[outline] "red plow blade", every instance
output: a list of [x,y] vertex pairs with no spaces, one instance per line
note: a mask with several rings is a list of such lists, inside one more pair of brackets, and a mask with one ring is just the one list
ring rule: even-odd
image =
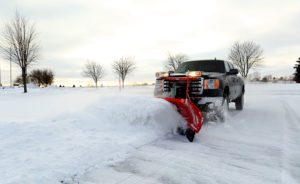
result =
[[193,102],[188,99],[178,98],[162,98],[165,100],[175,105],[176,105],[178,112],[183,116],[187,123],[188,127],[189,128],[196,133],[198,133],[200,130],[203,124],[203,114],[199,109]]

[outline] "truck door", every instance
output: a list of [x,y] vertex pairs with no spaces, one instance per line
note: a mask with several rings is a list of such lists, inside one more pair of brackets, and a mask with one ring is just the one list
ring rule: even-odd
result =
[[[236,75],[232,75],[232,77],[234,88],[234,95],[233,99],[235,99],[239,97],[241,93],[242,89],[240,83],[239,85],[240,81],[240,80],[238,76]],[[231,69],[235,69],[232,63],[229,63]]]
[[[233,75],[226,75],[226,80],[228,84],[229,88],[229,99],[234,99],[235,97],[235,88],[234,79]],[[227,72],[229,72],[231,68],[230,64],[228,62],[224,62],[225,66],[226,73]]]

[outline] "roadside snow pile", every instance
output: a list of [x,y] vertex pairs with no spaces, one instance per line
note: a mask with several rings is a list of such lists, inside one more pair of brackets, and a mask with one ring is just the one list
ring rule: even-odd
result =
[[132,95],[120,95],[119,93],[105,94],[99,91],[88,91],[68,90],[64,91],[50,90],[40,90],[40,89],[27,94],[5,93],[0,95],[2,113],[0,121],[0,176],[2,184],[15,183],[51,183],[68,182],[92,169],[106,166],[108,164],[125,159],[130,152],[135,150],[143,145],[162,138],[172,132],[182,120],[170,104],[159,99],[145,97]]
[[94,104],[86,109],[86,113],[81,113],[80,118],[84,121],[88,115],[91,119],[87,120],[90,122],[89,126],[93,126],[95,125],[97,129],[102,129],[108,127],[110,130],[112,127],[116,130],[123,130],[127,128],[141,128],[141,131],[145,131],[150,130],[147,128],[152,128],[157,130],[163,134],[168,133],[173,129],[176,124],[180,123],[180,116],[174,111],[174,107],[168,103],[162,100],[153,98],[149,98],[134,96],[127,96],[129,97],[122,96],[120,97],[116,96],[111,98],[102,98],[99,102]]

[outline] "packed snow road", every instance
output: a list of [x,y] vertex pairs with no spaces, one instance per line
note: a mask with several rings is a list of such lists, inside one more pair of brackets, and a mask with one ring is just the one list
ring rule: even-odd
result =
[[5,89],[0,91],[0,173],[1,183],[78,183],[83,184],[110,183],[247,183],[300,183],[300,85],[292,84],[246,84],[245,107],[243,111],[235,111],[232,106],[225,123],[218,123],[210,122],[206,123],[193,143],[189,143],[186,138],[172,133],[178,124],[183,121],[171,105],[163,101],[152,97],[153,87],[143,87],[129,88],[120,93],[117,89],[32,89],[29,94],[22,94],[20,90]]

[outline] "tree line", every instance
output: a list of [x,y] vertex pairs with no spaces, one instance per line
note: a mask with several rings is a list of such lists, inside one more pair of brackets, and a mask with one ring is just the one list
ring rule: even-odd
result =
[[[17,82],[22,83],[25,94],[27,91],[27,81],[31,81],[39,86],[43,85],[47,86],[53,84],[54,73],[48,69],[40,70],[34,70],[28,76],[28,68],[38,61],[39,57],[39,43],[37,39],[38,35],[34,24],[23,16],[17,11],[16,11],[13,19],[5,24],[2,36],[3,39],[0,45],[0,52],[4,59],[8,60],[16,64],[21,69],[21,75],[17,78]],[[242,42],[236,42],[232,45],[227,59],[233,63],[237,68],[242,76],[246,79],[248,77],[250,70],[261,66],[264,60],[263,55],[263,50],[260,45],[252,41],[246,41]],[[133,58],[127,57],[121,57],[120,59],[113,62],[112,67],[113,72],[115,73],[119,81],[119,87],[124,89],[124,82],[127,76],[137,68]],[[90,78],[94,81],[96,87],[98,87],[98,82],[102,79],[105,74],[105,71],[102,65],[97,63],[94,61],[87,61],[82,72],[82,76]],[[181,63],[188,60],[187,54],[177,54],[173,55],[169,53],[168,57],[164,65],[165,68],[170,71],[175,71]],[[299,73],[300,69],[299,64],[295,67],[296,69],[295,80],[299,82],[300,80],[300,75]]]
[[[122,57],[118,60],[113,62],[112,67],[113,71],[116,75],[118,77],[119,83],[119,88],[124,88],[124,84],[126,77],[136,69],[136,65],[133,58],[127,57]],[[87,61],[83,69],[82,75],[85,77],[91,78],[94,82],[97,89],[98,86],[98,82],[102,79],[105,74],[105,71],[102,65],[97,63],[94,61]]]
[[[2,33],[2,41],[0,45],[0,53],[4,59],[14,63],[21,69],[21,75],[16,78],[15,83],[22,84],[24,89],[24,93],[27,93],[27,83],[31,82],[39,86],[47,86],[52,84],[54,80],[54,74],[51,70],[47,69],[37,69],[32,71],[28,75],[28,68],[39,60],[39,43],[37,39],[38,35],[34,24],[25,17],[20,14],[18,10],[16,10],[14,18],[10,21],[5,24],[4,29]],[[123,57],[116,61],[112,64],[112,68],[114,72],[118,77],[120,87],[124,88],[124,82],[126,78],[136,67],[135,63],[133,58]],[[95,83],[95,85],[97,88],[99,80],[103,77],[105,73],[102,65],[98,64],[94,61],[88,61],[85,66],[82,73],[83,76],[91,78]]]
[[270,75],[266,75],[262,76],[259,72],[255,71],[257,72],[252,73],[248,75],[247,79],[252,82],[271,82],[275,83],[280,82],[290,82],[294,81],[294,76],[290,75],[291,76],[283,76],[277,77]]
[[296,83],[300,83],[300,58],[296,61],[297,63],[294,67],[295,71],[294,76],[294,81],[295,79]]

